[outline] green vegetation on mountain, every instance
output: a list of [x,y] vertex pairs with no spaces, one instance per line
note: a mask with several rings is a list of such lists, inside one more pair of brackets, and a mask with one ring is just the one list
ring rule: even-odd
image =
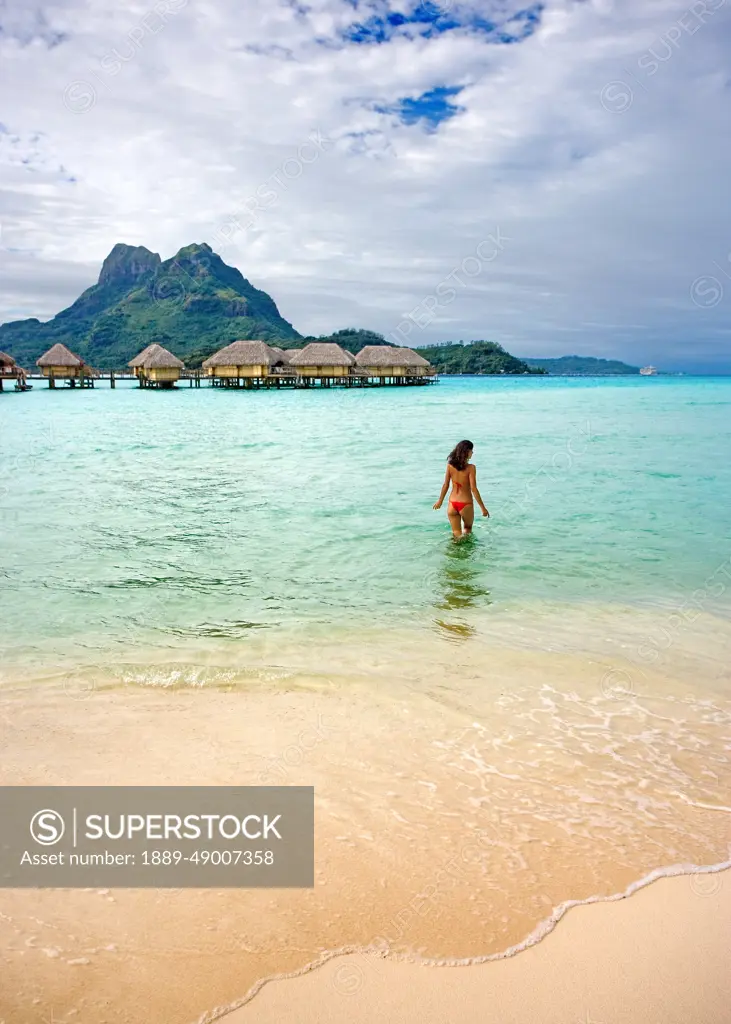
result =
[[[206,243],[187,245],[166,262],[145,247],[117,243],[105,259],[97,282],[71,305],[46,323],[34,318],[0,324],[0,349],[12,355],[19,364],[33,369],[37,357],[60,341],[96,369],[121,368],[148,344],[156,342],[169,349],[193,369],[211,354],[233,340],[259,339],[284,348],[301,347],[312,341],[333,341],[355,354],[367,345],[391,345],[378,332],[350,327],[319,337],[303,337],[280,314],[271,296],[253,286],[237,269],[227,265]],[[525,361],[513,356],[495,342],[447,343],[416,349],[443,374],[583,374],[638,374],[638,369],[616,361],[574,356],[563,358]]]
[[238,270],[229,266],[206,244],[184,246],[173,258],[165,261],[144,247],[135,247],[118,243],[105,260],[97,284],[86,290],[72,305],[44,324],[34,318],[0,325],[0,349],[7,351],[22,365],[33,366],[36,359],[56,342],[61,342],[98,369],[121,367],[150,342],[163,344],[184,360],[201,349],[208,353],[233,340],[254,338],[294,346],[300,337],[290,323],[283,319],[270,296],[252,286]]
[[594,357],[585,357],[573,355],[558,358],[532,359],[525,360],[532,366],[540,368],[553,375],[630,375],[639,373],[639,367],[634,367],[617,360],[610,360]]
[[431,362],[438,372],[446,374],[468,374],[485,375],[508,374],[544,374],[545,370],[529,366],[526,362],[509,354],[498,343],[486,341],[476,341],[469,343],[457,342],[420,348],[415,350]]

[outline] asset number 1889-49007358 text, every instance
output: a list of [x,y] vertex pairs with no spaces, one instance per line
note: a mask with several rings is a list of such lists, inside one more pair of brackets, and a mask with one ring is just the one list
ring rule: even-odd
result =
[[274,852],[270,850],[195,850],[186,855],[181,850],[155,850],[142,852],[142,864],[149,866],[165,866],[185,863],[216,866],[220,865],[225,866],[239,865],[244,866],[269,866],[274,864]]

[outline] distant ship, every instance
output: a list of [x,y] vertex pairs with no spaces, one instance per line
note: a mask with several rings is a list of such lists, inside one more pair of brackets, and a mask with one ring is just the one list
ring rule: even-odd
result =
[[653,366],[648,366],[640,369],[640,375],[647,376],[652,376],[658,374],[658,370]]

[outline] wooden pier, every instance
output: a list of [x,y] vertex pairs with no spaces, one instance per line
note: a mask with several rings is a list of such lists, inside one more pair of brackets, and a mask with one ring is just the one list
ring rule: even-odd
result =
[[16,379],[16,390],[25,390],[20,385],[30,380],[47,380],[49,388],[93,389],[98,382],[108,381],[110,389],[115,389],[118,381],[136,382],[139,388],[169,390],[187,382],[189,388],[200,388],[203,380],[215,388],[250,390],[333,388],[410,387],[438,383],[437,371],[415,351],[395,346],[367,346],[356,355],[331,342],[311,342],[302,349],[283,350],[258,340],[232,342],[205,360],[200,368],[186,368],[182,360],[154,341],[132,359],[126,367],[100,371],[93,368],[59,342],[36,361],[38,369],[28,374],[7,353],[0,353],[0,391],[3,379]]
[[[47,376],[49,388],[53,389],[56,388],[57,384],[61,383],[71,388],[93,388],[97,378],[94,374],[88,373],[81,373],[75,377],[56,377],[52,371]],[[45,379],[42,375],[39,379]]]
[[[438,383],[437,373],[415,377],[390,378],[360,374],[337,377],[305,377],[295,374],[272,374],[261,377],[244,377],[222,378],[210,376],[198,370],[182,371],[177,385],[200,388],[205,381],[207,387],[244,390],[310,389],[320,387],[356,388],[421,386]],[[160,383],[140,378],[127,370],[108,370],[72,378],[57,378],[36,373],[25,374],[28,381],[47,381],[49,388],[67,387],[72,389],[91,388],[102,382],[108,382],[111,389],[116,387],[117,382],[133,382],[141,389],[157,389]],[[2,381],[15,382],[15,374],[0,375],[0,391],[2,391]]]
[[206,377],[211,387],[250,390],[291,388],[296,389],[329,388],[335,387],[344,388],[357,388],[395,386],[419,386],[436,383],[439,379],[436,374],[411,377],[389,378],[371,376],[366,373],[356,373],[340,376],[303,376],[295,373],[287,374],[272,373],[261,377]]

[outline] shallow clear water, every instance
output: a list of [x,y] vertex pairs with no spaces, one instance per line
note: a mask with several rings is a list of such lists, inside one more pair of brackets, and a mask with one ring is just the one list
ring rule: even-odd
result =
[[[729,548],[731,379],[460,379],[428,388],[256,393],[180,388],[172,393],[108,388],[1,395],[0,726],[2,780],[14,784],[314,784],[318,803],[317,886],[311,891],[196,893],[115,892],[111,908],[97,891],[4,895],[0,943],[19,952],[8,966],[8,991],[25,994],[0,1014],[40,1023],[56,1008],[84,1023],[140,1017],[185,1021],[240,997],[266,977],[313,962],[325,951],[378,943],[398,952],[448,959],[502,955],[559,918],[564,902],[617,894],[656,874],[728,863],[731,745],[731,552]],[[468,543],[453,545],[444,512],[433,512],[450,446],[465,435],[475,442],[479,485],[491,511]],[[81,958],[96,971],[80,1005],[62,970]],[[141,977],[151,946],[167,952]],[[44,955],[68,933],[57,959]]]
[[[429,388],[250,393],[181,387],[172,392],[141,391],[128,383],[87,392],[51,390],[38,381],[32,393],[1,396],[0,509],[4,530],[0,608],[8,657],[53,659],[73,643],[98,650],[130,639],[149,647],[250,640],[254,632],[308,626],[323,629],[414,622],[434,626],[451,614],[469,628],[470,618],[502,611],[592,604],[677,606],[699,591],[696,603],[707,612],[726,605],[725,575],[707,583],[728,558],[728,510],[731,505],[731,378],[660,378],[652,379],[448,378]],[[493,518],[478,521],[473,543],[453,546],[444,513],[433,511],[449,449],[465,435],[474,442],[478,481]]]

